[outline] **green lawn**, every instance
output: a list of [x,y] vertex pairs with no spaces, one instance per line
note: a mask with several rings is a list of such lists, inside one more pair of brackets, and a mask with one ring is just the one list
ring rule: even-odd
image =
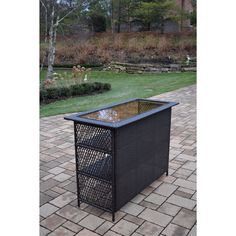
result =
[[[112,87],[110,91],[101,94],[93,95],[71,98],[64,100],[59,101],[49,104],[40,106],[40,116],[42,117],[49,116],[66,113],[70,113],[88,110],[90,109],[97,108],[110,103],[124,100],[130,98],[146,98],[166,92],[174,90],[196,83],[196,73],[194,72],[173,73],[151,74],[135,74],[119,73],[100,71],[92,71],[90,75],[89,79],[93,81],[104,82],[110,83]],[[44,71],[41,75],[42,79],[44,76]]]

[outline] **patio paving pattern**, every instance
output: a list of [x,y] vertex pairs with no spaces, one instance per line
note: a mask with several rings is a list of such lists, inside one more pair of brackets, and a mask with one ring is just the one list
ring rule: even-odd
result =
[[116,211],[115,222],[110,221],[112,218],[110,213],[82,203],[80,208],[77,207],[75,168],[74,145],[73,122],[67,121],[62,118],[66,115],[53,116],[40,119],[40,236],[50,235],[51,236],[96,236],[100,235],[109,236],[138,236],[142,235],[147,236],[155,236],[159,235],[166,236],[175,236],[196,235],[196,85],[192,85],[181,89],[156,96],[151,98],[169,101],[175,101],[181,104],[172,108],[172,119],[170,149],[169,172],[169,176],[163,176],[151,184],[117,212]]

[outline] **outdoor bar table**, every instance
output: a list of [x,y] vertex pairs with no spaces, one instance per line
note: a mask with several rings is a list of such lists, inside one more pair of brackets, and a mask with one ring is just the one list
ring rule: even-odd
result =
[[171,108],[179,103],[144,99],[131,99],[123,102],[110,105],[102,108],[65,117],[65,119],[74,121],[75,154],[76,164],[76,172],[78,203],[79,207],[81,201],[112,213],[112,220],[115,221],[115,212],[128,202],[155,180],[165,173],[168,175],[169,151],[171,120]]

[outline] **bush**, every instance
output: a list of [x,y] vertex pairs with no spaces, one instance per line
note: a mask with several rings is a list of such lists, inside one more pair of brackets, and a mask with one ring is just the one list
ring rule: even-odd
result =
[[40,89],[40,102],[44,102],[42,103],[46,102],[44,100],[47,96],[47,90],[45,89]]
[[47,91],[47,98],[50,99],[57,99],[61,96],[60,95],[58,88],[54,87],[56,88],[48,88]]
[[106,83],[104,84],[103,85],[103,89],[106,90],[110,90],[111,88],[111,84]]
[[68,87],[61,87],[60,92],[60,96],[63,97],[68,97],[72,95],[72,92],[70,88]]
[[81,85],[83,84],[74,84],[76,85],[71,85],[70,90],[71,88],[71,94],[72,96],[83,95],[84,94],[84,90],[82,86]]
[[98,92],[102,90],[102,88],[101,83],[95,82],[93,86],[94,86],[94,91],[97,91]]
[[89,95],[92,94],[99,93],[110,90],[111,89],[111,85],[107,83],[93,82],[95,83],[86,83],[71,85],[68,87],[52,87],[48,88],[42,87],[40,90],[40,102],[43,103],[48,103],[52,102],[56,100],[63,99],[73,96]]

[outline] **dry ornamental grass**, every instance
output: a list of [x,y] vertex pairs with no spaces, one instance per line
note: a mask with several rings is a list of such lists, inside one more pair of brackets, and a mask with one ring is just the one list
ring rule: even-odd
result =
[[[121,33],[117,34],[105,33],[98,33],[88,37],[86,40],[79,38],[79,36],[75,36],[67,38],[60,38],[57,43],[56,52],[55,64],[59,65],[76,64],[104,64],[113,61],[141,63],[144,62],[157,62],[161,59],[167,57],[171,58],[175,61],[184,60],[188,54],[192,57],[196,57],[196,33],[190,33],[166,34],[161,34],[153,32],[138,32],[136,33]],[[41,63],[46,52],[46,45],[41,45],[40,55]]]

